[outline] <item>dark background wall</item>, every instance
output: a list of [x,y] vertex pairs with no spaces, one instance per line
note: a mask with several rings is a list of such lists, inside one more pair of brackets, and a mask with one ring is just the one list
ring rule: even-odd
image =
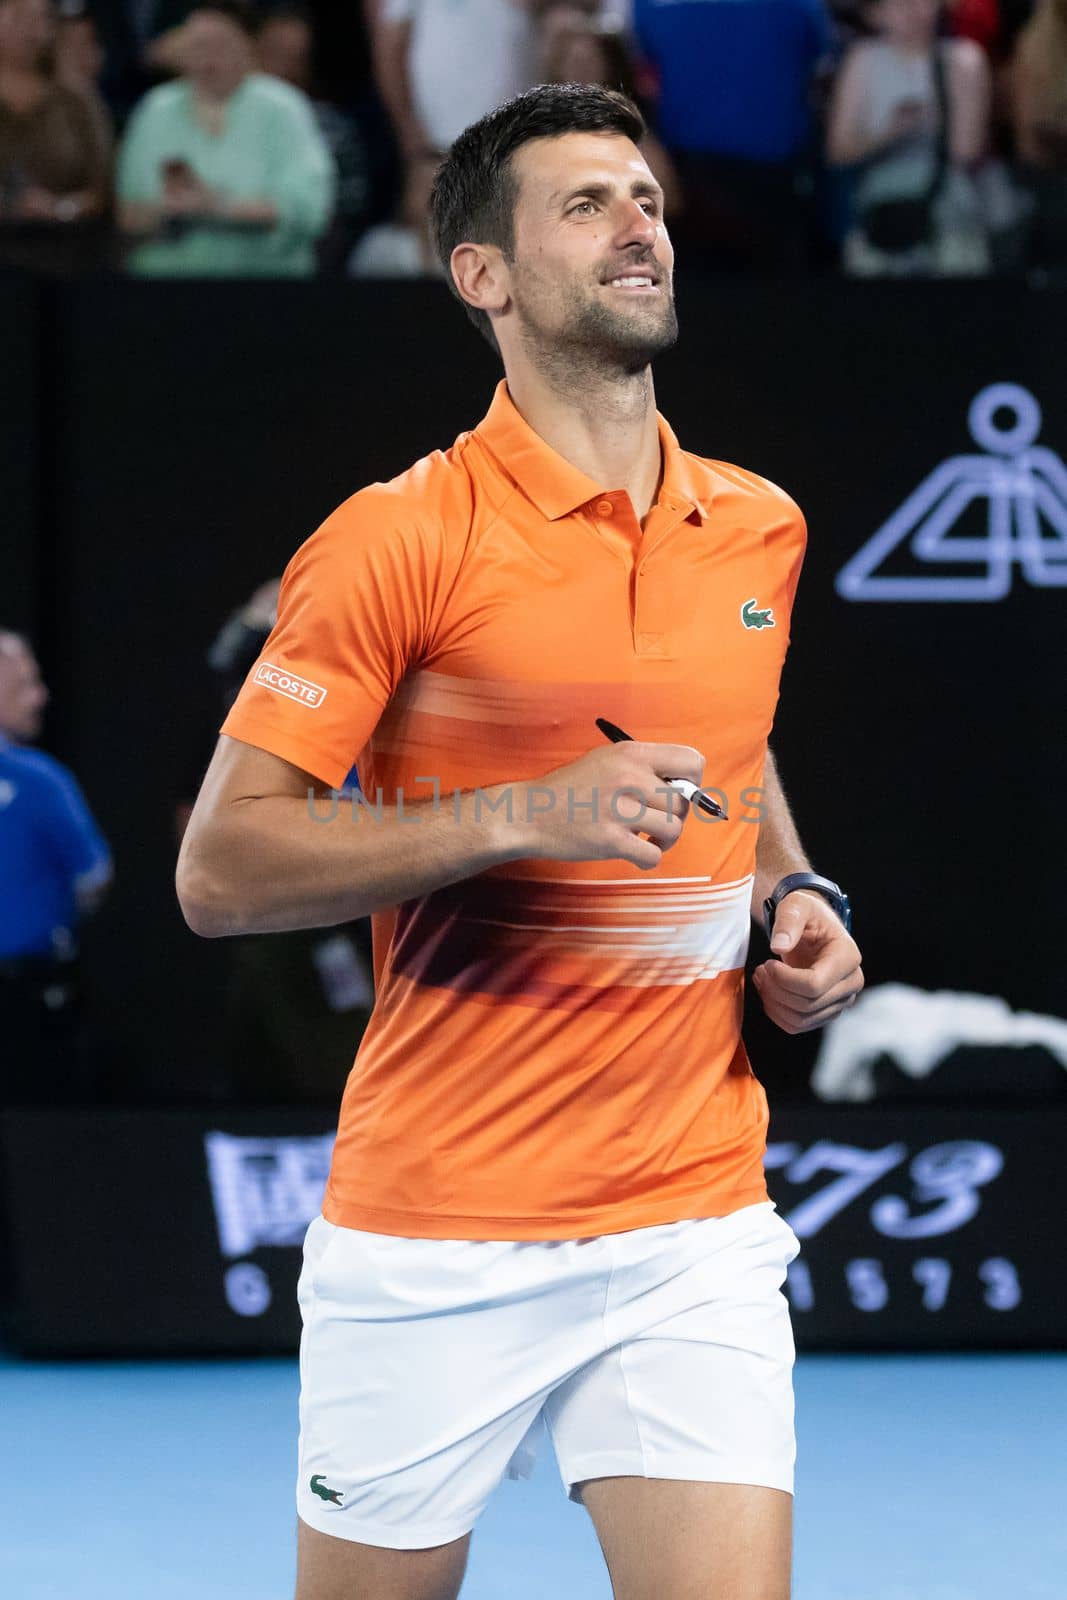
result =
[[37,451],[39,390],[37,381],[39,321],[34,286],[23,280],[0,275],[0,404],[0,481],[3,495],[0,535],[2,566],[0,573],[0,627],[34,628],[38,552],[34,534],[37,517],[38,463]]
[[[452,439],[483,416],[499,373],[492,355],[438,285],[166,285],[105,282],[39,288],[0,283],[0,333],[13,357],[0,379],[7,517],[5,614],[35,625],[56,699],[45,742],[74,766],[116,851],[116,892],[87,939],[90,971],[117,1089],[197,1098],[217,1084],[217,1024],[227,952],[186,932],[173,899],[173,804],[193,790],[219,722],[203,656],[219,624],[346,495]],[[1043,444],[1067,451],[1063,338],[1067,296],[1013,286],[685,283],[679,285],[681,345],[657,366],[657,399],[687,448],[760,471],[786,487],[808,514],[810,543],[773,745],[814,864],[852,891],[869,978],[1002,994],[1015,1006],[1064,1014],[1061,821],[1063,816],[1066,592],[1029,586],[1016,568],[1012,593],[996,604],[850,604],[835,593],[833,575],[944,457],[974,452],[966,417],[973,395],[995,381],[1026,386],[1044,406]],[[753,1019],[749,1046],[758,1070],[779,1093],[801,1093],[815,1042],[791,1040]],[[976,506],[964,531],[981,532],[985,510]]]

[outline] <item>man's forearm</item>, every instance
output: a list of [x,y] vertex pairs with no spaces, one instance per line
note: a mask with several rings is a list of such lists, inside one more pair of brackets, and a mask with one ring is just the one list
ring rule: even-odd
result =
[[286,795],[266,796],[234,804],[227,819],[202,832],[192,824],[183,841],[177,875],[178,896],[186,919],[196,933],[209,937],[333,926],[417,897],[495,866],[534,853],[530,827],[493,805],[510,796],[510,784],[453,796],[379,809],[332,794],[312,800]]
[[772,751],[768,748],[764,773],[762,801],[763,817],[760,825],[756,855],[756,870],[752,901],[752,916],[761,921],[763,901],[769,896],[782,877],[795,872],[812,870],[811,864],[801,844],[781,783]]

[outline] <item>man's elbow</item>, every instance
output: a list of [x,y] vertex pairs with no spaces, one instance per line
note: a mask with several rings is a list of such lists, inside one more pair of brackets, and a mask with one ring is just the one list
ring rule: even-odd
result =
[[226,896],[217,880],[203,865],[183,854],[178,863],[175,880],[177,898],[184,918],[191,931],[203,938],[219,938],[242,931],[236,923],[231,900]]

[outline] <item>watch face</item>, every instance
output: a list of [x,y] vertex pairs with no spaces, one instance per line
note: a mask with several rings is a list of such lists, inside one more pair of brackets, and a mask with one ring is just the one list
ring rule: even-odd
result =
[[832,897],[828,895],[828,899],[844,924],[846,931],[851,932],[851,908],[847,896],[841,894]]

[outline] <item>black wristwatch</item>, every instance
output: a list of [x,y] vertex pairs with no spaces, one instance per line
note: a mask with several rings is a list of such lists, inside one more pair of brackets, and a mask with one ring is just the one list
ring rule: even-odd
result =
[[771,938],[776,910],[782,899],[794,890],[807,889],[816,892],[826,899],[842,921],[847,932],[851,932],[852,922],[851,906],[847,895],[837,884],[826,878],[810,872],[800,872],[784,876],[764,903],[764,920],[767,939]]

